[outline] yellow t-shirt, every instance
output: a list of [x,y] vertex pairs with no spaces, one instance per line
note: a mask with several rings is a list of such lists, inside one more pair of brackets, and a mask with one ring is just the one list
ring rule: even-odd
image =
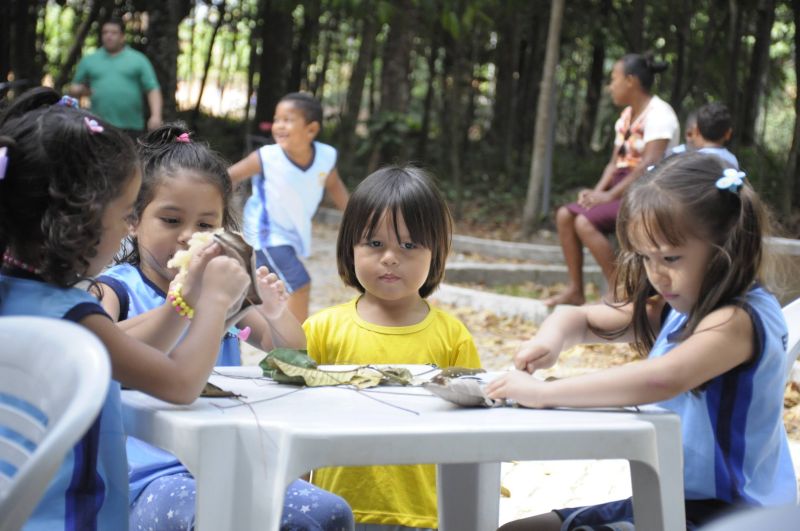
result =
[[[411,326],[389,327],[368,323],[358,316],[356,309],[357,297],[349,302],[323,310],[310,317],[303,325],[307,338],[308,354],[320,364],[435,364],[440,367],[458,366],[476,368],[481,366],[474,342],[467,328],[454,317],[432,306],[424,320]],[[313,484],[342,496],[351,506],[357,522],[364,523],[429,528],[437,528],[436,470],[434,465],[405,465],[397,466],[333,467],[316,470],[313,475]]]

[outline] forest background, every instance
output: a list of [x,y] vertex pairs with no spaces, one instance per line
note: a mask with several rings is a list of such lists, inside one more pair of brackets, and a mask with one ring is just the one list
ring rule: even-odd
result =
[[[651,50],[671,67],[657,78],[653,92],[672,104],[682,122],[690,111],[709,101],[724,101],[736,120],[731,146],[754,185],[769,202],[790,238],[800,236],[800,101],[797,96],[800,0],[675,0],[670,2],[634,0],[233,0],[5,0],[0,3],[0,82],[0,92],[10,97],[39,83],[65,90],[81,57],[99,46],[99,23],[111,14],[125,18],[129,44],[150,57],[165,96],[164,120],[181,119],[233,162],[267,136],[275,103],[285,92],[310,91],[324,103],[325,121],[321,139],[340,149],[339,170],[351,190],[368,172],[385,163],[413,160],[434,172],[453,207],[459,230],[507,239],[527,239],[552,222],[552,207],[573,197],[577,188],[594,185],[610,155],[617,110],[604,90],[614,61],[626,53]],[[552,83],[547,83],[548,32],[551,36],[550,58],[555,58]],[[553,90],[540,102],[542,87]],[[532,156],[535,137],[542,149]]]

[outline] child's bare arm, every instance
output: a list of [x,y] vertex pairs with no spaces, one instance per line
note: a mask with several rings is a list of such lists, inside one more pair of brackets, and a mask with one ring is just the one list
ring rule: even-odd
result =
[[234,185],[253,176],[260,173],[262,171],[260,159],[257,151],[254,151],[244,158],[231,166],[228,170],[231,180]]
[[[189,325],[188,320],[176,312],[169,300],[160,306],[151,310],[120,322],[120,303],[115,291],[100,281],[100,303],[122,330],[139,340],[163,352],[170,352]],[[182,295],[189,305],[194,307],[197,302],[200,290],[200,282],[205,268],[210,259],[222,253],[219,245],[212,244],[197,253],[192,257],[182,290]]]
[[190,403],[199,395],[216,361],[220,340],[224,332],[224,322],[229,309],[240,304],[249,285],[249,276],[237,260],[219,255],[209,262],[203,276],[203,289],[195,308],[195,314],[185,337],[168,356],[131,336],[105,317],[98,315],[89,315],[80,322],[95,333],[108,349],[111,360],[113,377],[124,385],[147,393],[164,400],[176,403]]
[[252,332],[247,342],[267,352],[276,347],[284,347],[300,349],[306,348],[306,336],[298,321],[289,310],[287,305],[288,297],[283,282],[273,273],[269,273],[267,269],[263,266],[256,271],[258,286],[258,291],[263,303],[249,312],[239,324],[251,327]]
[[325,184],[325,188],[331,199],[339,210],[344,210],[347,204],[349,197],[349,192],[341,179],[336,168],[334,168],[327,176]]
[[746,312],[738,308],[726,307],[711,313],[700,324],[692,336],[663,356],[608,369],[585,375],[548,382],[543,382],[523,372],[514,371],[499,378],[487,386],[487,393],[494,398],[511,398],[528,407],[582,407],[638,405],[666,400],[695,388],[747,361],[752,357],[752,324]]
[[[551,367],[555,364],[561,352],[579,344],[588,342],[597,343],[608,341],[591,332],[591,329],[604,330],[615,330],[623,328],[630,323],[632,306],[628,305],[619,307],[602,304],[568,307],[559,307],[542,323],[536,336],[522,344],[514,359],[514,364],[517,369],[532,373],[537,370]],[[632,339],[631,334],[626,334],[615,341],[627,342]]]

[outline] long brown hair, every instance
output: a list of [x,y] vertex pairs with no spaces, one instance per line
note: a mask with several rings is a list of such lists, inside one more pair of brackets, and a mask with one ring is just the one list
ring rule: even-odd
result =
[[700,321],[713,311],[727,305],[743,306],[743,297],[759,277],[764,253],[763,238],[768,233],[769,223],[766,209],[746,179],[740,187],[719,188],[716,183],[726,169],[722,160],[710,154],[693,153],[668,159],[634,183],[623,199],[618,217],[617,230],[620,252],[616,289],[618,298],[633,303],[633,327],[636,351],[645,357],[655,341],[655,333],[650,324],[646,309],[647,302],[656,292],[648,279],[642,259],[632,241],[632,234],[645,235],[652,243],[665,242],[675,246],[683,244],[690,237],[706,240],[713,246],[712,254],[700,288],[701,295],[689,316],[679,338],[684,339],[692,334]]

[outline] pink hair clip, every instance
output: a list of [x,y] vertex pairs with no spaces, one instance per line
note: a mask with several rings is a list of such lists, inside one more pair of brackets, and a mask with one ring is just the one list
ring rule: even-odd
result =
[[190,143],[191,141],[188,133],[184,132],[176,137],[176,142],[186,143]]
[[89,117],[84,117],[84,122],[91,134],[103,133],[104,129],[103,126],[99,124],[96,120],[88,118]]

